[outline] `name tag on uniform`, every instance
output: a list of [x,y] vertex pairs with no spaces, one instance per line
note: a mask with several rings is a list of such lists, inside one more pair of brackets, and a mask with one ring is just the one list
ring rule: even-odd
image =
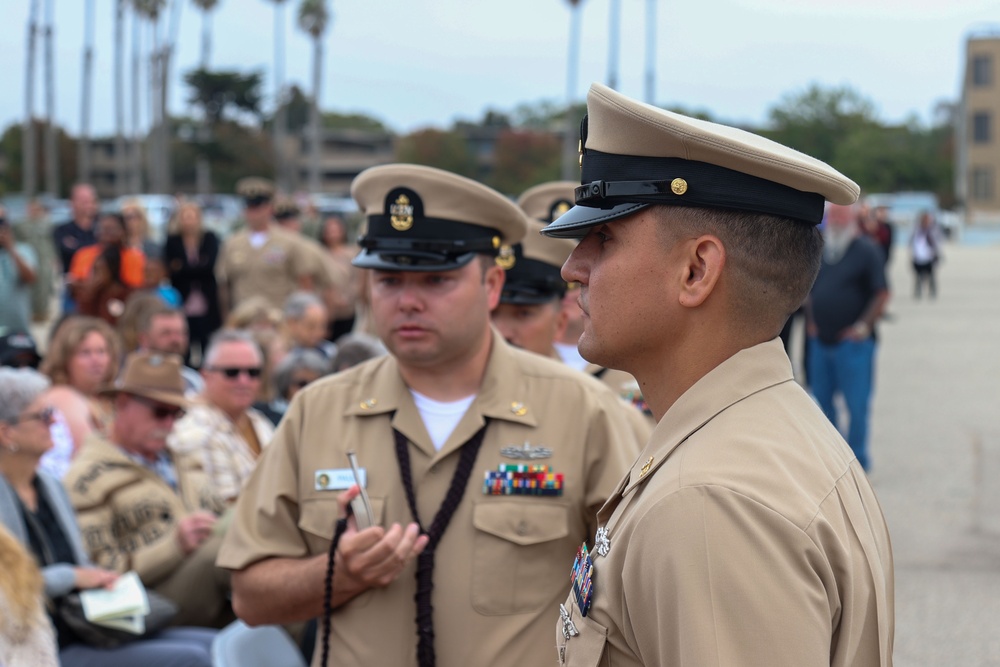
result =
[[[346,490],[355,484],[354,472],[349,468],[333,469],[317,470],[315,473],[315,490],[320,491],[341,491]],[[367,472],[366,468],[360,468],[359,471],[362,484],[367,487]]]

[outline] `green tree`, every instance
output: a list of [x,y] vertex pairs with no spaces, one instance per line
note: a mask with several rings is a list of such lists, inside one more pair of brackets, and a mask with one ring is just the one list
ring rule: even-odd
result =
[[[238,117],[238,113],[248,114],[260,121],[262,96],[261,92],[262,80],[262,72],[254,72],[246,75],[236,71],[210,71],[199,68],[187,73],[184,78],[190,90],[188,102],[197,106],[202,110],[210,125],[216,125],[228,118],[234,120]],[[229,118],[230,111],[237,115]]]
[[771,139],[829,163],[834,164],[838,143],[856,129],[876,125],[873,103],[856,91],[848,87],[825,89],[814,83],[805,92],[785,94],[780,103],[769,111],[770,127],[762,132]]
[[561,168],[561,142],[554,133],[529,130],[504,130],[498,135],[494,149],[495,167],[488,184],[499,191],[512,196],[516,196],[528,188],[539,183],[559,179]]
[[431,128],[415,131],[401,138],[397,146],[397,161],[432,166],[472,178],[476,176],[476,162],[465,138],[455,131],[447,131]]
[[[24,124],[19,122],[8,126],[0,136],[0,155],[6,160],[6,169],[0,172],[0,192],[23,192],[25,188],[23,167],[24,161]],[[59,197],[67,196],[71,185],[78,180],[77,163],[77,141],[68,135],[63,128],[57,125],[53,128],[56,139],[56,161],[57,177],[61,189],[53,194]],[[43,172],[49,168],[47,161],[49,150],[35,141],[34,148],[34,162]],[[33,136],[47,136],[49,128],[48,123],[37,118],[33,123]]]

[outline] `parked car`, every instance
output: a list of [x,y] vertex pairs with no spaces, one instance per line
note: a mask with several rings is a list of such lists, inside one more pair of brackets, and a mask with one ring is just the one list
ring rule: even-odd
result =
[[211,194],[209,195],[193,195],[192,200],[198,204],[202,210],[203,226],[207,229],[212,231],[221,239],[229,235],[243,214],[243,202],[241,198],[235,195],[221,194]]

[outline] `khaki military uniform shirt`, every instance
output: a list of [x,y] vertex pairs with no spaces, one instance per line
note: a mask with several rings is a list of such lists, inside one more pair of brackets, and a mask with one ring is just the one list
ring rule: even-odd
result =
[[216,267],[217,279],[221,285],[229,285],[229,307],[233,308],[249,296],[264,296],[275,308],[283,308],[285,299],[298,288],[300,279],[311,276],[315,269],[315,258],[307,251],[300,239],[272,224],[266,232],[267,236],[263,245],[256,247],[251,243],[252,232],[247,228],[235,233],[224,242]]
[[609,532],[607,556],[593,552],[593,588],[590,611],[584,618],[572,592],[565,603],[570,623],[558,622],[556,632],[558,663],[575,666],[813,666],[862,667],[891,664],[893,640],[893,566],[888,530],[873,491],[847,444],[793,379],[789,362],[778,340],[743,350],[716,368],[687,391],[661,419],[648,446],[598,516]]
[[[354,449],[367,473],[367,486],[378,522],[385,526],[413,521],[403,490],[394,447],[393,427],[407,438],[420,521],[427,528],[440,506],[458,463],[460,447],[490,420],[462,500],[436,551],[433,598],[437,663],[441,667],[484,665],[518,667],[547,666],[553,662],[551,631],[547,619],[568,591],[567,561],[595,528],[595,514],[638,450],[634,438],[611,391],[556,362],[508,346],[497,333],[480,392],[440,451],[436,451],[393,357],[383,357],[314,383],[297,394],[236,507],[236,513],[217,563],[238,570],[269,557],[302,557],[327,553],[337,517],[336,490],[323,490],[319,476],[347,468],[346,450]],[[331,651],[340,667],[369,665],[416,666],[415,564],[410,564],[389,587],[370,589],[337,609],[332,616]],[[565,477],[562,496],[485,495],[484,476],[504,463],[546,465]],[[531,461],[503,451],[507,448],[549,455]]]

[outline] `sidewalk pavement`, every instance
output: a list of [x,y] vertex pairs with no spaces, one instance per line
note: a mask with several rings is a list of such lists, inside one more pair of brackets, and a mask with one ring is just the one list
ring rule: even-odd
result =
[[913,297],[913,273],[905,247],[897,250],[889,273],[893,295],[889,305],[890,318],[880,326],[876,385],[871,424],[871,477],[888,522],[894,550],[896,582],[895,666],[900,667],[983,666],[1000,664],[1000,392],[1000,244],[948,245],[938,273],[938,298],[918,300]]

